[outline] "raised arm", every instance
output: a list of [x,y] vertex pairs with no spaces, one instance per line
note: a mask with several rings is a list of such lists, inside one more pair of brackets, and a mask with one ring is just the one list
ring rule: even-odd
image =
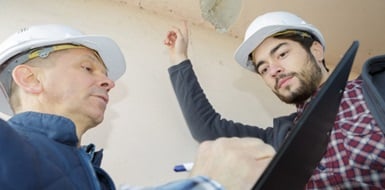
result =
[[187,59],[188,57],[188,41],[189,41],[187,24],[185,21],[182,28],[173,27],[170,31],[169,30],[164,41],[164,44],[168,47],[170,59],[171,64],[175,65]]
[[212,140],[221,137],[255,137],[260,138],[265,142],[272,145],[276,149],[281,145],[289,130],[293,126],[292,121],[294,117],[293,115],[281,117],[274,119],[274,127],[260,128],[256,126],[247,125],[223,118],[220,114],[216,112],[204,93],[193,70],[193,66],[188,58],[187,52],[188,44],[188,30],[185,22],[182,28],[173,27],[168,33],[164,42],[169,49],[170,61],[174,65],[168,69],[171,81],[173,87],[179,104],[186,122],[193,137],[200,142],[207,140]]

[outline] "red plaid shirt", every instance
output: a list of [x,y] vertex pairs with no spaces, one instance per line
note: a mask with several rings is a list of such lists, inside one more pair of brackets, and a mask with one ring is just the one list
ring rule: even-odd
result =
[[[385,139],[384,134],[372,116],[364,100],[362,90],[362,80],[358,79],[348,82],[344,92],[336,119],[334,127],[331,133],[331,138],[326,152],[307,184],[305,189],[328,189],[332,190],[339,189],[368,189],[372,190],[379,189],[385,189]],[[299,115],[300,115],[307,104],[297,106]]]

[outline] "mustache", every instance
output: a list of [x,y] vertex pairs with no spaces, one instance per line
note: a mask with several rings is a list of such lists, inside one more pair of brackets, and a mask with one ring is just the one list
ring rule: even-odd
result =
[[275,79],[275,83],[274,88],[277,89],[278,89],[279,81],[284,78],[289,77],[293,77],[297,75],[297,73],[293,72],[289,73],[283,74],[278,75]]

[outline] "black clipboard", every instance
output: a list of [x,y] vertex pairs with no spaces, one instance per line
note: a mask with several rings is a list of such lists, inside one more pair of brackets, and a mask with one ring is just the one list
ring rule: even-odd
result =
[[350,47],[346,52],[319,92],[309,104],[281,147],[254,186],[252,190],[277,190],[288,189],[292,190],[303,189],[317,166],[326,150],[329,140],[330,131],[333,127],[340,103],[350,72],[359,45],[359,41],[354,41]]

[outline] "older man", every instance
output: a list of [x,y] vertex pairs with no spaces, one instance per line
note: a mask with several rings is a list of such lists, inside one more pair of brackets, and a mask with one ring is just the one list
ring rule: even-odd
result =
[[[61,25],[41,25],[25,28],[6,39],[0,46],[0,52],[1,112],[13,115],[7,122],[0,119],[0,147],[3,152],[0,156],[0,188],[5,189],[82,189],[115,189],[113,181],[107,173],[100,167],[102,152],[96,151],[93,145],[81,146],[81,139],[84,133],[102,122],[109,99],[109,91],[115,87],[115,82],[125,71],[125,61],[120,49],[114,41],[107,37],[91,35],[86,35],[70,27]],[[194,167],[190,178],[170,183],[154,188],[163,189],[246,189],[251,187],[274,154],[274,150],[260,140],[232,138],[203,143],[200,147]]]

